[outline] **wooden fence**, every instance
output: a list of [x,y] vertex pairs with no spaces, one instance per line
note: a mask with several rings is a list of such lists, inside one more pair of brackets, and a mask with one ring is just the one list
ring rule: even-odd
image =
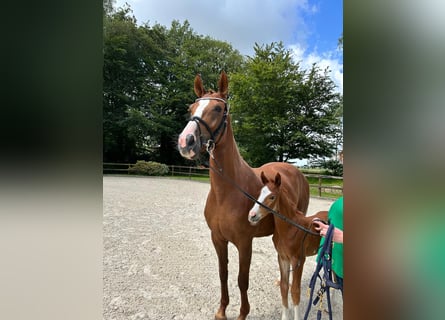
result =
[[[195,176],[209,177],[209,169],[204,167],[176,166],[178,165],[168,165],[169,171],[169,175],[174,176],[185,176],[191,178]],[[103,174],[130,174],[130,168],[136,164],[124,163],[103,163]]]
[[[209,169],[204,167],[176,166],[178,165],[168,165],[169,171],[169,175],[174,176],[179,176],[188,177],[190,180],[193,177],[209,177]],[[339,196],[343,194],[343,186],[322,185],[323,179],[334,179],[343,180],[343,178],[341,177],[317,174],[310,174],[302,173],[307,177],[318,178],[318,184],[310,184],[309,187],[318,189],[318,196],[322,198],[322,192],[327,190],[331,190],[331,192],[339,193]],[[103,163],[103,174],[130,174],[130,168],[135,164],[119,163]]]
[[124,174],[128,174],[130,173],[129,169],[135,164],[123,163],[103,163],[103,174],[120,174],[120,173]]
[[313,187],[318,189],[318,196],[321,197],[322,195],[322,190],[328,190],[335,191],[339,192],[339,196],[343,194],[343,186],[332,186],[322,185],[322,180],[325,179],[332,179],[343,180],[343,177],[331,176],[327,175],[315,174],[310,174],[302,173],[307,177],[313,177],[318,178],[318,183],[316,184],[311,184],[308,186]]

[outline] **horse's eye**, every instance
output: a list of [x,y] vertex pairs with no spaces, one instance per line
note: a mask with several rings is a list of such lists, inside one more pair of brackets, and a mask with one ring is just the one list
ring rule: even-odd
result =
[[214,111],[218,112],[219,114],[222,110],[223,109],[219,106],[216,106],[214,109]]
[[274,201],[276,197],[275,195],[272,195],[268,198],[272,201]]

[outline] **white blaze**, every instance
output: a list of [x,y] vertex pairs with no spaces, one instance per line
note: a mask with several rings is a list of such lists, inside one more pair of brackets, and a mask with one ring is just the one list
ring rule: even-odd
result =
[[199,103],[198,107],[193,115],[194,116],[201,118],[204,110],[207,106],[209,104],[210,100],[200,100]]
[[[185,148],[186,146],[186,139],[187,135],[191,134],[195,137],[195,141],[196,139],[195,133],[198,129],[198,124],[194,121],[189,121],[185,128],[183,130],[178,139],[178,143],[181,148]],[[209,103],[209,100],[200,100],[198,106],[198,107],[195,112],[192,116],[196,116],[200,118],[201,118],[205,108],[206,108]]]
[[[263,203],[266,197],[271,194],[271,193],[270,189],[266,186],[264,186],[261,190],[260,197],[259,195],[258,201],[262,203]],[[258,212],[260,207],[258,203],[255,203],[251,210],[251,212],[259,213]]]

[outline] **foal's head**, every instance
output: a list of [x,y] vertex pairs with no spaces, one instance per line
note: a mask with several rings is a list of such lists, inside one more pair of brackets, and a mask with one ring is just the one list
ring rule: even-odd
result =
[[[278,205],[280,196],[281,177],[280,173],[277,172],[274,179],[268,179],[262,170],[261,175],[261,179],[264,185],[262,189],[259,197],[257,200],[272,209],[277,210]],[[271,212],[256,203],[249,212],[248,219],[252,225],[256,225],[259,221],[267,216]]]
[[226,73],[222,71],[218,84],[218,92],[209,91],[205,91],[201,77],[197,75],[194,81],[194,90],[198,98],[194,103],[190,105],[189,110],[191,117],[188,123],[179,136],[178,141],[178,148],[181,155],[185,158],[192,160],[197,159],[204,146],[208,143],[213,145],[217,143],[223,134],[227,125],[226,120],[228,113],[227,99],[228,91],[228,81]]

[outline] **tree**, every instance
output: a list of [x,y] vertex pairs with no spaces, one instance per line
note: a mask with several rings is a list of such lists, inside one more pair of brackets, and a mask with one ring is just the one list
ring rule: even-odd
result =
[[255,166],[272,161],[288,161],[296,158],[301,159],[320,156],[330,156],[334,149],[333,135],[338,131],[338,118],[335,113],[341,107],[341,96],[335,92],[335,85],[328,75],[328,70],[321,70],[314,64],[310,70],[301,70],[299,64],[293,61],[290,51],[286,50],[281,42],[263,46],[255,45],[255,56],[247,61],[245,71],[231,75],[232,112],[234,119],[234,131],[242,153],[246,160]]
[[343,37],[343,32],[338,40],[338,47],[342,52],[344,44]]
[[237,70],[242,61],[242,56],[227,43],[196,34],[191,27],[188,21],[184,21],[182,24],[174,19],[169,29],[157,24],[153,28],[164,35],[166,40],[165,46],[165,54],[162,60],[162,81],[155,107],[159,112],[159,122],[165,124],[157,139],[160,142],[156,160],[165,163],[182,163],[186,161],[177,153],[176,140],[177,134],[181,131],[186,122],[189,104],[196,99],[193,89],[193,80],[196,74],[200,74],[205,78],[207,83],[216,83],[221,70]]
[[105,15],[110,15],[113,11],[116,0],[104,0],[103,3],[103,10]]
[[182,23],[174,20],[169,29],[157,24],[153,28],[163,35],[166,39],[164,56],[161,65],[162,81],[154,107],[159,111],[159,122],[164,124],[163,130],[159,132],[158,140],[159,146],[156,160],[165,163],[182,163],[186,161],[179,155],[176,145],[177,134],[182,130],[187,120],[189,104],[196,99],[193,89],[193,80],[196,74],[201,74],[208,84],[215,84],[215,88],[221,70],[232,71],[238,71],[243,61],[242,57],[238,51],[233,49],[230,44],[197,34],[193,30],[187,20]]
[[137,27],[135,18],[129,15],[131,10],[127,7],[107,15],[104,20],[104,54],[103,83],[103,111],[104,161],[133,162],[148,150],[146,132],[155,130],[151,121],[150,107],[158,87],[159,72],[157,64],[163,52],[159,43],[160,35],[147,27]]

